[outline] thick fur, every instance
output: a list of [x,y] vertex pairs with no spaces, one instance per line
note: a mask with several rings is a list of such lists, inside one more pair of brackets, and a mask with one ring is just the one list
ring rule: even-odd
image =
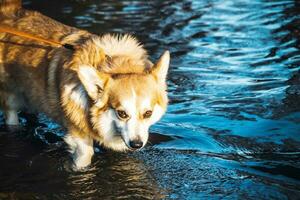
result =
[[[169,52],[165,53],[155,65],[150,62],[146,51],[143,47],[132,35],[109,35],[98,36],[60,23],[37,12],[22,9],[18,0],[0,0],[0,24],[12,27],[18,30],[33,34],[45,38],[73,45],[77,48],[73,51],[63,48],[51,47],[43,43],[4,33],[0,33],[0,107],[4,113],[7,125],[18,125],[17,111],[23,110],[29,112],[42,112],[68,129],[68,133],[64,140],[70,145],[70,151],[74,156],[75,167],[80,168],[89,165],[93,154],[93,139],[108,148],[119,151],[125,151],[130,149],[130,142],[138,140],[142,142],[142,147],[147,143],[149,126],[158,121],[165,111],[167,106],[166,77],[169,64]],[[125,111],[128,115],[128,119],[123,119],[118,116],[118,110]],[[145,117],[145,111],[152,111],[151,117]]]

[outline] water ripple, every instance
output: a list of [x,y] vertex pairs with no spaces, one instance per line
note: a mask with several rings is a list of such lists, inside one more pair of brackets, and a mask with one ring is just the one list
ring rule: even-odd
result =
[[[126,32],[133,33],[144,43],[150,54],[152,60],[157,59],[163,50],[169,49],[173,55],[168,80],[170,103],[167,113],[161,121],[152,127],[151,132],[157,133],[155,141],[149,141],[153,144],[143,152],[131,155],[115,154],[104,152],[96,154],[92,167],[82,172],[72,172],[67,166],[70,159],[67,155],[63,154],[61,138],[64,133],[62,129],[40,114],[38,122],[28,123],[28,116],[22,116],[23,124],[27,124],[20,137],[5,133],[3,126],[0,130],[1,141],[0,146],[1,152],[6,152],[0,158],[3,163],[16,163],[25,170],[25,174],[12,172],[21,169],[11,164],[1,166],[1,189],[6,192],[0,194],[0,199],[11,196],[24,197],[22,191],[26,190],[28,198],[38,197],[52,199],[101,197],[109,199],[116,196],[123,199],[205,199],[210,198],[259,199],[299,199],[299,185],[300,119],[300,7],[299,1],[285,0],[274,1],[258,0],[248,0],[224,1],[219,0],[151,1],[128,0],[124,1],[105,0],[81,1],[54,0],[46,3],[36,0],[26,0],[24,6],[38,10],[64,23],[83,28],[98,34],[109,32],[121,33]],[[41,194],[37,190],[57,193],[52,195]],[[36,188],[34,182],[45,183]],[[29,147],[33,140],[33,147]]]

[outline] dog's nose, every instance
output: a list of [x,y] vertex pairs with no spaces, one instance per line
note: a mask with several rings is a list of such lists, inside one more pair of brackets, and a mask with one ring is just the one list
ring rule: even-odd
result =
[[134,149],[138,149],[142,147],[143,146],[143,142],[139,140],[134,140],[129,142],[129,146]]

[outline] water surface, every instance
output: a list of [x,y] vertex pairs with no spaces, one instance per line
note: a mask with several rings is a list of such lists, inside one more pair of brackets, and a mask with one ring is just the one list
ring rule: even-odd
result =
[[223,1],[219,0],[149,1],[127,0],[123,1],[107,0],[80,1],[58,0],[46,1],[26,0],[25,7],[37,10],[66,24],[82,28],[98,34],[110,32],[119,33],[131,33],[137,36],[149,51],[152,60],[156,60],[163,51],[169,49],[173,55],[168,80],[170,104],[167,112],[163,119],[151,128],[150,144],[143,151],[126,154],[108,152],[98,147],[91,167],[83,172],[75,172],[70,169],[70,158],[62,141],[63,130],[41,114],[37,120],[25,114],[20,114],[24,127],[22,131],[11,133],[6,130],[1,114],[0,141],[0,199],[153,199],[300,199],[300,38],[300,3],[296,1],[282,0],[275,1],[259,0],[245,0]]

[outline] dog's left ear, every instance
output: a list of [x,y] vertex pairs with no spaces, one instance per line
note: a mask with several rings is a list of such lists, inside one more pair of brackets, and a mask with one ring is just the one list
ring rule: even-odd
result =
[[165,84],[168,71],[170,60],[170,53],[169,51],[165,51],[154,66],[151,68],[150,72],[156,79],[160,84]]
[[86,65],[80,65],[78,71],[78,76],[81,82],[85,88],[89,96],[94,100],[98,100],[98,99],[102,94],[103,91],[106,84],[109,79],[109,75],[105,73],[101,72],[98,72],[94,67]]

